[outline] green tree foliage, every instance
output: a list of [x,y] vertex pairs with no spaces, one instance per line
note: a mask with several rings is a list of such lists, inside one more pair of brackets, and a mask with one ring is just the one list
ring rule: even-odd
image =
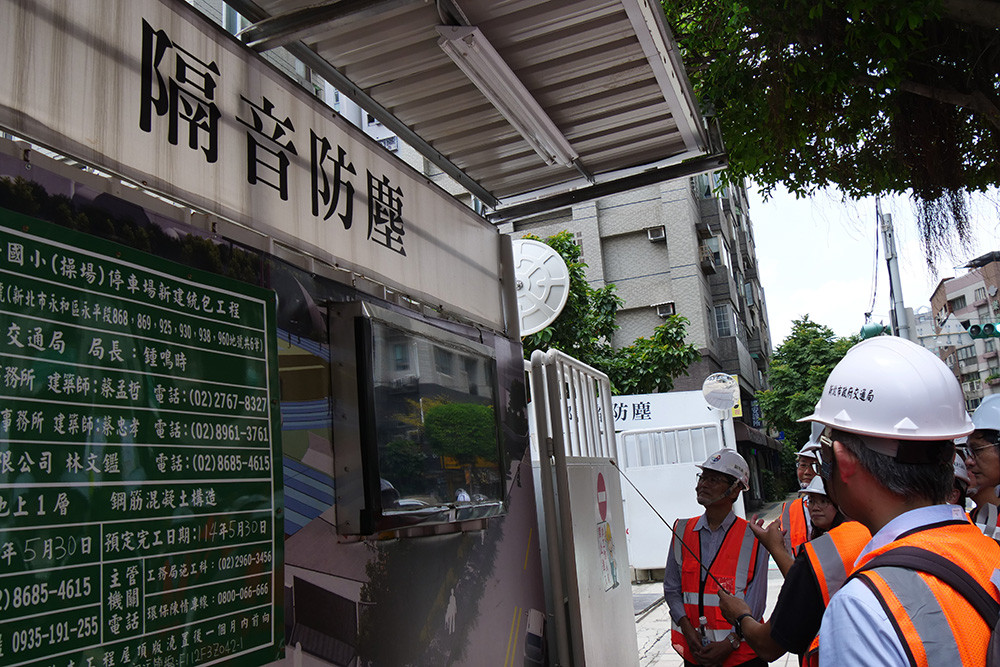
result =
[[640,337],[627,347],[616,349],[611,345],[611,339],[618,326],[616,322],[617,309],[625,302],[616,294],[616,286],[612,284],[599,288],[590,287],[585,276],[586,264],[580,261],[581,251],[567,230],[544,239],[529,235],[524,237],[547,243],[563,257],[569,270],[570,291],[565,308],[549,327],[522,339],[526,359],[535,350],[557,349],[607,374],[615,394],[652,393],[670,391],[675,377],[687,373],[687,367],[701,358],[695,346],[684,343],[686,318],[674,315],[657,327],[649,338]]
[[768,372],[771,389],[757,393],[765,422],[770,428],[784,432],[786,447],[796,452],[808,439],[810,434],[810,424],[796,421],[811,413],[816,402],[820,399],[825,382],[831,370],[858,340],[856,336],[837,338],[829,327],[811,321],[807,315],[794,321],[791,333],[775,351],[771,358]]
[[424,427],[427,440],[436,454],[456,458],[460,463],[472,464],[478,456],[490,457],[495,453],[496,443],[496,428],[492,406],[470,403],[445,403],[427,409],[425,413]]
[[673,315],[663,324],[656,327],[651,338],[640,337],[629,346],[617,351],[607,369],[614,388],[621,394],[637,394],[664,392],[673,389],[673,379],[682,372],[687,374],[687,367],[701,359],[701,355],[695,347],[684,343],[686,318]]
[[427,457],[419,443],[405,439],[398,439],[389,442],[379,450],[379,472],[382,477],[392,481],[401,495],[419,494],[425,492],[425,488],[429,483],[427,471]]
[[947,246],[952,228],[963,238],[967,236],[966,194],[1000,186],[1000,74],[1000,10],[994,0],[700,0],[662,0],[665,13],[679,43],[690,77],[704,106],[717,114],[730,162],[730,179],[751,178],[768,192],[779,183],[798,196],[832,185],[850,197],[911,192],[916,204],[929,261],[936,245]]

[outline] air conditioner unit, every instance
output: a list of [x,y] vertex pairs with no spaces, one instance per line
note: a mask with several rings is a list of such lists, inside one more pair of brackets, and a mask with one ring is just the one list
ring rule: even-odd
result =
[[665,226],[659,226],[646,228],[648,240],[653,243],[658,242],[665,242],[666,239]]
[[658,316],[662,318],[666,318],[675,314],[675,302],[666,302],[659,304],[655,305],[656,310]]

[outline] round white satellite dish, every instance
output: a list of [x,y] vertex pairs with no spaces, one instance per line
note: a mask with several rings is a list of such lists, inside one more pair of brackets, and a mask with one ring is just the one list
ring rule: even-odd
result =
[[708,376],[703,383],[702,390],[706,402],[712,407],[724,410],[730,410],[736,405],[739,389],[737,380],[734,376],[724,373],[715,373]]
[[556,250],[542,242],[525,239],[515,239],[513,243],[514,268],[520,327],[520,335],[525,336],[541,331],[555,320],[565,305],[569,294],[569,273],[566,263]]

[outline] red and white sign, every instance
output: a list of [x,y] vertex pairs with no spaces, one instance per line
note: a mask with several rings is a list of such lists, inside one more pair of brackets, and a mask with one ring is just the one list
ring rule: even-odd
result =
[[598,508],[601,521],[605,521],[607,517],[607,494],[605,481],[602,473],[598,473],[597,482],[597,490]]

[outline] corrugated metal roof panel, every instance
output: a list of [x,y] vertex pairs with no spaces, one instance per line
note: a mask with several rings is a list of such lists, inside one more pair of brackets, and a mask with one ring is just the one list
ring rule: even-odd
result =
[[[317,4],[304,0],[260,0],[252,11],[275,18],[258,30],[280,43],[282,25],[288,36],[304,43],[420,138],[498,199],[522,197],[541,189],[563,184],[572,188],[584,183],[580,169],[546,162],[439,46],[438,25],[466,22],[478,28],[577,153],[582,172],[595,176],[705,153],[707,140],[686,79],[664,25],[660,8],[649,0],[575,0],[569,3],[550,0],[438,0],[434,2],[398,0],[364,3],[348,0]],[[242,11],[252,0],[238,0],[232,3]]]

